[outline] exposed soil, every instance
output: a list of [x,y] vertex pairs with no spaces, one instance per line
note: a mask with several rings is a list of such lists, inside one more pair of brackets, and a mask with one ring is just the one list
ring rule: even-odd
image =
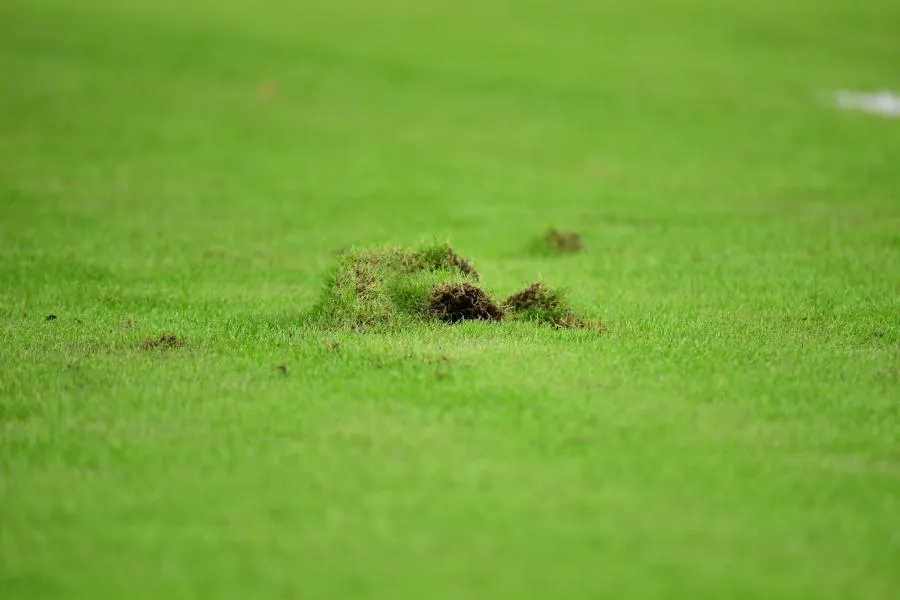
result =
[[169,332],[165,332],[157,338],[150,337],[146,338],[141,342],[140,347],[147,350],[154,349],[170,349],[179,347],[184,345],[185,341],[185,338],[180,338]]
[[466,282],[441,284],[435,288],[429,300],[425,310],[425,316],[449,323],[456,323],[463,320],[477,320],[500,321],[503,317],[503,312],[486,292],[476,285]]

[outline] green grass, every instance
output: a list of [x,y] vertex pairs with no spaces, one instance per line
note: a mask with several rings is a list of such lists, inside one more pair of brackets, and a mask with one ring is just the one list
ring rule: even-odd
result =
[[[250,2],[199,0],[5,0],[0,6],[0,590],[2,598],[493,598],[891,598],[900,584],[900,122],[835,111],[820,99],[829,89],[900,89],[900,4],[890,0],[578,1],[523,0]],[[525,322],[412,325],[393,334],[305,327],[337,251],[348,246],[413,245],[448,238],[495,292],[505,295],[537,279],[568,289],[573,304],[608,331],[558,330]],[[584,251],[557,255],[533,252],[533,241],[553,225],[582,234]],[[168,332],[185,340],[181,347],[144,348],[141,340]]]

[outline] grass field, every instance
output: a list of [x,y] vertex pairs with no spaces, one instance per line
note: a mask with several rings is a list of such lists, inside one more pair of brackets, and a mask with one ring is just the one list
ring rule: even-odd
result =
[[[511,0],[413,1],[5,0],[0,9],[0,597],[7,598],[583,599],[588,598],[897,598],[900,584],[900,121],[837,111],[821,99],[830,89],[900,89],[900,4],[892,0],[579,1]],[[304,326],[338,249],[386,243],[408,246],[445,238],[474,263],[491,291],[505,295],[537,278],[568,289],[573,305],[607,331],[556,330],[527,323],[420,324],[386,334]],[[585,250],[562,256],[533,253],[529,245],[551,225],[581,232]],[[149,348],[141,341],[169,331],[182,346]]]

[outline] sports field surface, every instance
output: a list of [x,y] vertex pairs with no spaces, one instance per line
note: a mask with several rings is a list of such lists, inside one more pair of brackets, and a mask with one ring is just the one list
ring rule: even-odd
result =
[[[162,599],[203,598],[581,600],[595,598],[898,598],[900,587],[900,120],[838,110],[827,99],[832,90],[900,90],[900,3],[893,0],[656,0],[266,1],[210,0],[3,0],[0,14],[0,598]],[[319,326],[306,317],[322,296],[323,279],[343,249],[391,244],[407,247],[447,241],[477,268],[484,286],[500,298],[536,280],[567,289],[573,308],[604,328],[561,329],[525,322],[406,323],[392,330]],[[580,252],[537,252],[534,244],[551,226],[582,235]]]

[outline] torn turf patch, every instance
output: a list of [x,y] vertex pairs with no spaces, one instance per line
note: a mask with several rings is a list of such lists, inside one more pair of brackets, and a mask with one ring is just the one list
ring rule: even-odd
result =
[[471,262],[458,254],[447,243],[413,250],[391,247],[346,250],[337,257],[335,265],[328,274],[321,296],[312,313],[312,320],[322,327],[361,330],[394,330],[419,321],[434,321],[453,324],[465,320],[501,321],[505,318],[548,324],[558,328],[581,328],[594,326],[575,314],[561,291],[536,282],[499,303],[479,282],[478,276]]

